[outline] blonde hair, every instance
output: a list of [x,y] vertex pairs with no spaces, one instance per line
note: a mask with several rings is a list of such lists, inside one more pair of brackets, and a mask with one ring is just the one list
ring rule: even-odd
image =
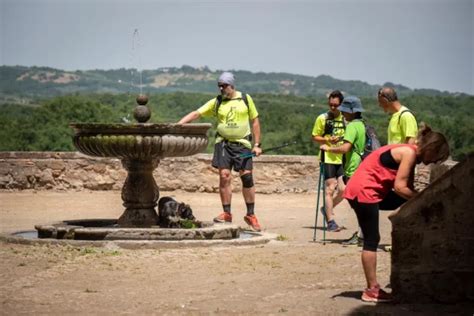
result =
[[433,158],[436,162],[445,161],[449,157],[450,153],[449,145],[447,140],[445,136],[441,133],[435,132],[425,123],[421,123],[417,138],[420,153],[425,153],[423,152],[429,151],[436,154]]

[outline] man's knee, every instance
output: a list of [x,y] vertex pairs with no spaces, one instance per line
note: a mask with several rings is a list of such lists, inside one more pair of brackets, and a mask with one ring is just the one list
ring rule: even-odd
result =
[[241,179],[243,188],[252,188],[254,186],[253,177],[252,173],[248,173],[241,175]]
[[225,186],[229,184],[231,181],[231,172],[227,170],[221,170],[219,174],[219,178],[221,186]]
[[333,178],[326,180],[326,184],[325,182],[326,188],[326,193],[329,194],[333,194],[337,185],[337,182],[335,178]]

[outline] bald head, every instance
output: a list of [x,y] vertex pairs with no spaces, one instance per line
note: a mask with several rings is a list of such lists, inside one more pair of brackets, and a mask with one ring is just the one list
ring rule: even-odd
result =
[[378,97],[384,98],[389,102],[393,102],[398,101],[398,97],[396,92],[393,88],[389,87],[382,87],[378,92]]

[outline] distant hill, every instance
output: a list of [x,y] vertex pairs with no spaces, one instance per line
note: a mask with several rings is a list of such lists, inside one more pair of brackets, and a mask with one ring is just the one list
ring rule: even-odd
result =
[[[13,102],[24,99],[37,98],[46,98],[75,93],[130,93],[137,94],[141,87],[143,92],[148,94],[153,93],[176,92],[216,93],[216,80],[222,70],[213,71],[206,67],[194,68],[189,66],[162,68],[151,70],[144,70],[140,73],[135,69],[69,71],[45,67],[5,66],[0,66],[0,101],[5,102]],[[330,90],[339,89],[348,94],[353,94],[361,97],[368,96],[374,97],[381,85],[373,85],[357,80],[340,80],[327,75],[322,75],[315,77],[284,73],[256,73],[239,70],[232,70],[238,80],[238,89],[250,93],[262,93],[284,95],[307,96],[325,96]],[[395,87],[400,96],[413,95],[445,96],[458,95],[431,89],[417,89],[413,90],[403,85],[395,85],[391,83],[382,84]]]

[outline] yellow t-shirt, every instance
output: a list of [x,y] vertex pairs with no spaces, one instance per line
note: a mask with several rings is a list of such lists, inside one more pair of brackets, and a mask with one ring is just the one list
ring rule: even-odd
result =
[[[328,138],[331,136],[340,136],[340,141],[336,144],[328,144],[332,147],[336,147],[343,144],[343,140],[345,129],[345,125],[343,116],[341,111],[338,116],[333,120],[334,124],[332,129],[332,133],[324,136],[326,123],[327,113],[324,113],[318,116],[313,127],[312,134],[314,136],[322,136]],[[342,164],[342,158],[343,154],[332,153],[330,152],[325,152],[324,162],[330,164]],[[320,151],[319,158],[321,155]]]
[[250,135],[251,131],[249,121],[259,117],[253,99],[247,94],[248,108],[242,98],[242,93],[236,90],[236,95],[231,99],[223,99],[219,107],[217,115],[215,109],[217,98],[213,98],[207,102],[197,110],[202,117],[217,117],[217,131],[216,144],[224,140],[224,139],[235,142],[241,142],[246,148],[251,148],[251,143],[246,137]]
[[415,116],[410,112],[404,112],[402,116],[401,113],[404,111],[410,111],[405,106],[401,106],[399,110],[391,116],[388,128],[388,144],[399,144],[404,143],[407,137],[416,137],[418,132],[418,127]]

